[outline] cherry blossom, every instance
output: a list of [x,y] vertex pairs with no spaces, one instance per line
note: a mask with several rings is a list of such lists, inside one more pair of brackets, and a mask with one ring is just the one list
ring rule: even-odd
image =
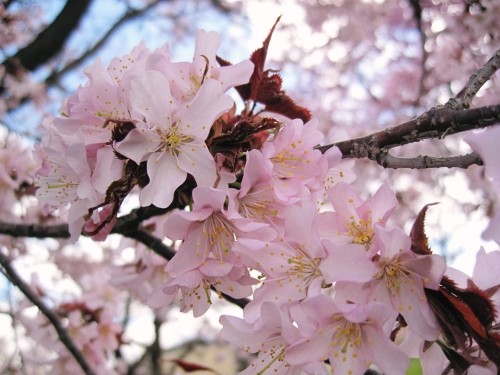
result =
[[348,244],[353,243],[362,246],[368,251],[373,248],[375,232],[374,225],[384,225],[397,204],[394,194],[386,185],[382,185],[373,196],[365,201],[362,200],[356,191],[352,186],[342,182],[340,182],[328,191],[328,197],[335,211],[323,212],[318,223],[322,237],[330,240],[332,244]]
[[384,325],[390,316],[382,305],[377,304],[337,306],[330,298],[320,295],[307,300],[291,309],[291,314],[296,321],[301,333],[305,337],[288,347],[285,352],[285,359],[293,365],[308,363],[315,360],[322,361],[328,359],[333,371],[344,374],[362,374],[374,362],[385,374],[403,374],[409,366],[408,358],[389,338]]
[[[147,71],[145,74],[130,82],[133,92],[131,103],[138,117],[137,128],[130,131],[124,140],[114,145],[116,151],[139,164],[143,161],[147,161],[147,172],[151,182],[140,192],[141,205],[154,204],[159,207],[166,207],[171,203],[175,189],[186,179],[189,172],[200,186],[213,186],[216,179],[216,170],[215,163],[204,142],[210,130],[210,125],[226,110],[232,106],[232,100],[223,94],[219,83],[211,79],[207,79],[192,102],[181,107],[175,106],[170,92],[168,78],[156,71]],[[144,97],[152,89],[157,92],[152,101],[144,102]],[[170,183],[165,185],[160,177],[168,173]]]
[[323,182],[326,176],[328,169],[328,162],[325,156],[313,148],[323,141],[323,134],[317,128],[317,122],[313,120],[304,125],[300,120],[296,119],[286,124],[276,137],[272,142],[265,142],[262,148],[263,155],[271,161],[273,165],[273,184],[275,192],[279,199],[285,200],[291,196],[303,194],[306,187],[310,189],[318,189],[323,187]]
[[[418,216],[394,214],[396,206],[412,195],[426,201],[432,197],[412,186],[403,192],[398,179],[342,158],[364,158],[385,167],[421,160],[444,163],[458,158],[401,158],[391,149],[429,137],[443,138],[464,128],[491,126],[497,119],[497,104],[468,111],[475,92],[498,68],[498,53],[471,76],[466,69],[475,69],[475,58],[457,60],[461,74],[437,62],[492,49],[489,40],[496,40],[494,11],[500,10],[489,1],[462,3],[437,1],[357,5],[345,3],[330,20],[310,4],[301,4],[305,18],[318,19],[309,51],[316,49],[323,62],[315,74],[299,74],[299,78],[328,89],[317,103],[303,108],[283,89],[288,73],[265,67],[269,46],[278,18],[262,44],[247,60],[232,64],[219,56],[220,34],[198,29],[192,61],[173,61],[168,43],[151,51],[142,42],[128,54],[112,59],[108,66],[99,58],[84,70],[86,81],[63,104],[60,116],[44,122],[42,142],[36,147],[35,158],[14,140],[0,150],[1,213],[13,221],[51,223],[58,217],[69,225],[15,227],[29,233],[65,238],[69,230],[71,243],[52,241],[36,255],[29,242],[1,241],[0,246],[2,273],[27,296],[9,314],[14,324],[17,317],[37,344],[52,355],[42,361],[54,373],[82,373],[111,374],[127,372],[122,350],[129,343],[124,339],[129,309],[151,307],[157,333],[173,305],[197,318],[206,314],[217,299],[227,299],[243,308],[241,317],[221,316],[222,337],[247,353],[256,353],[256,359],[241,374],[362,374],[368,369],[399,375],[415,364],[432,374],[451,370],[493,374],[500,364],[497,311],[499,306],[498,252],[479,251],[472,277],[446,266],[445,257],[433,253],[424,229],[426,205]],[[496,202],[500,188],[497,126],[464,137],[474,151],[474,164],[483,164],[497,197],[492,199],[489,225],[482,237],[498,240],[499,216]],[[26,70],[15,71],[3,65],[0,110],[8,110],[11,103],[34,94]],[[51,265],[56,273],[46,285],[38,281],[45,268],[37,269],[27,287],[17,273],[18,257],[29,264]],[[333,140],[365,134],[364,124],[389,121],[403,124],[370,135],[333,144]],[[471,36],[472,51],[465,51],[450,31],[465,27],[480,31]],[[420,48],[406,48],[407,57],[392,53],[418,35]],[[346,116],[354,90],[365,108]],[[41,209],[22,206],[30,201],[24,194],[33,187]],[[473,21],[475,11],[489,27],[488,34]],[[384,28],[371,19],[383,13],[390,19]],[[469,83],[453,97],[458,80],[470,76]],[[98,250],[88,244],[81,234],[103,243]],[[406,118],[425,106],[431,108],[415,120]],[[327,115],[316,110],[325,103],[335,103]],[[311,87],[303,87],[301,101],[311,97]],[[117,245],[111,232],[130,238]],[[28,315],[32,302],[42,314]],[[50,284],[56,280],[68,286],[59,290]],[[7,223],[0,223],[6,235],[13,233]],[[410,220],[415,222],[409,235],[404,229]],[[380,59],[391,61],[379,73]],[[394,27],[401,41],[388,37]],[[371,43],[379,46],[377,53],[366,48]],[[335,124],[325,137],[324,129],[334,120]],[[333,9],[333,4],[320,4],[319,9]],[[347,132],[337,125],[353,123]],[[301,55],[290,51],[289,61]],[[448,104],[435,107],[446,96]],[[472,113],[479,118],[461,118]],[[365,199],[367,190],[376,191]],[[152,346],[157,350],[159,335]]]
[[297,375],[304,372],[310,374],[326,374],[325,365],[318,361],[313,360],[309,361],[305,364],[296,365],[292,365],[288,361],[285,355],[288,346],[300,338],[300,334],[287,315],[275,305],[271,302],[266,302],[261,306],[262,320],[254,324],[247,323],[244,319],[228,316],[222,316],[219,321],[223,326],[221,334],[225,339],[233,343],[246,352],[254,353],[258,353],[258,357],[242,374],[248,375],[253,374],[262,374],[270,372],[277,374],[284,374]]

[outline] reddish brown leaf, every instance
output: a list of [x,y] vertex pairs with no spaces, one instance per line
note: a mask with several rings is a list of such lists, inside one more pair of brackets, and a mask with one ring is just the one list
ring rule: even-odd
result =
[[[311,115],[309,110],[296,104],[282,89],[282,78],[272,70],[264,70],[264,66],[270,41],[275,28],[281,17],[280,15],[277,19],[263,43],[262,47],[253,52],[250,59],[254,64],[254,70],[248,84],[237,86],[236,89],[241,97],[245,101],[252,101],[264,104],[266,111],[277,113],[292,119],[299,118],[306,122],[310,120]],[[231,65],[231,63],[217,56],[218,63],[222,66],[226,66]]]
[[174,359],[170,361],[175,363],[185,371],[187,372],[204,371],[210,371],[216,374],[218,372],[213,369],[204,366],[189,362],[179,359]]
[[468,279],[467,284],[467,288],[462,292],[461,297],[474,311],[476,315],[480,320],[484,326],[489,327],[493,324],[497,315],[495,307],[488,294],[477,286],[471,279]]
[[432,251],[429,247],[428,243],[428,239],[425,233],[425,218],[428,207],[438,203],[431,203],[424,206],[418,215],[413,225],[410,233],[411,243],[411,250],[416,253],[422,255],[432,254]]
[[270,41],[275,28],[282,16],[279,16],[274,24],[271,29],[263,43],[262,47],[258,49],[252,54],[250,59],[254,64],[254,71],[250,79],[249,85],[250,85],[248,92],[248,97],[243,97],[244,100],[255,100],[257,96],[258,90],[264,75],[264,66]]
[[232,65],[233,64],[228,61],[218,56],[216,56],[216,60],[219,64],[220,66],[221,64],[221,67]]
[[292,119],[296,118],[300,118],[304,123],[308,122],[311,118],[311,114],[309,110],[303,107],[296,105],[294,101],[287,95],[283,94],[277,102],[266,105],[265,110],[268,111],[278,113]]
[[493,304],[485,293],[470,281],[467,289],[459,288],[454,281],[445,276],[441,282],[440,288],[436,291],[426,289],[425,291],[431,308],[436,315],[446,337],[448,341],[452,346],[457,347],[468,360],[472,362],[476,359],[469,350],[472,339],[476,342],[486,356],[500,368],[500,347],[497,343],[494,335],[490,333],[495,316],[495,310]]
[[265,71],[259,86],[255,99],[255,101],[266,104],[274,102],[278,100],[283,93],[281,90],[282,84],[282,79],[279,74],[275,74],[269,75],[269,71]]
[[224,156],[224,165],[233,172],[238,166],[238,162],[241,152],[247,151],[256,148],[260,148],[263,142],[269,135],[268,130],[279,129],[282,123],[272,118],[262,118],[257,122],[247,119],[241,119],[228,131],[212,138],[208,144],[209,149],[213,156],[220,154]]
[[444,290],[442,294],[453,306],[463,319],[465,322],[468,328],[482,337],[485,338],[487,337],[487,332],[485,328],[479,319],[469,305],[465,302],[456,296]]

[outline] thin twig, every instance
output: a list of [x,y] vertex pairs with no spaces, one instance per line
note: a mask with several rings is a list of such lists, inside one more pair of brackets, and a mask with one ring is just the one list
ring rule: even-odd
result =
[[446,106],[456,110],[468,108],[472,100],[483,85],[492,78],[492,77],[500,67],[500,47],[488,61],[487,63],[473,73],[464,87],[457,95],[446,103]]
[[126,22],[141,15],[155,7],[162,0],[156,0],[144,7],[139,9],[130,9],[119,19],[113,24],[97,43],[96,43],[89,49],[83,53],[77,58],[73,60],[59,70],[52,73],[45,79],[46,84],[55,84],[61,76],[78,67],[87,59],[99,51],[104,45],[108,39],[112,36],[114,32]]
[[142,243],[148,247],[156,253],[162,257],[167,260],[171,260],[175,254],[175,251],[165,244],[158,238],[152,234],[145,230],[140,228],[126,233],[121,233],[125,236],[136,240]]
[[426,42],[427,38],[425,31],[423,27],[422,16],[422,7],[419,0],[408,0],[413,10],[413,14],[420,37],[421,61],[421,73],[419,83],[419,88],[417,96],[415,103],[418,104],[424,92],[425,86],[425,81],[427,74],[426,64],[428,57],[428,53],[425,47]]
[[155,336],[152,345],[147,348],[150,350],[151,358],[150,357],[151,362],[151,371],[152,375],[161,375],[162,371],[161,370],[160,360],[161,356],[160,335],[160,331],[163,321],[155,316],[154,321],[154,328]]
[[48,319],[55,329],[61,341],[73,356],[78,363],[85,374],[90,375],[95,375],[95,373],[92,369],[63,326],[55,313],[45,305],[39,297],[34,293],[29,285],[23,281],[11,265],[9,258],[0,251],[0,264],[3,268],[10,282],[20,289],[23,294],[36,306],[37,306],[40,312]]

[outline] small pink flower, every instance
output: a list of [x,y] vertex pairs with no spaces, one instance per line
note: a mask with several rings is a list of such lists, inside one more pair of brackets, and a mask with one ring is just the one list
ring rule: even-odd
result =
[[243,217],[257,221],[271,224],[274,228],[278,229],[282,225],[283,217],[283,211],[286,205],[298,200],[291,198],[286,201],[282,201],[276,196],[273,185],[272,178],[272,170],[273,166],[271,161],[264,158],[260,151],[254,149],[247,153],[244,173],[241,184],[240,189],[229,189],[228,193],[229,199],[229,210],[236,211]]
[[165,224],[165,234],[172,240],[184,240],[176,254],[166,267],[167,272],[174,277],[180,275],[189,270],[201,266],[210,255],[222,262],[228,262],[232,264],[240,264],[239,256],[232,251],[232,247],[238,239],[249,238],[260,238],[267,239],[274,238],[275,233],[267,224],[261,223],[236,215],[231,216],[224,208],[226,193],[220,190],[198,187],[193,190],[194,207],[192,212],[178,211],[171,215]]
[[290,120],[279,132],[274,140],[265,142],[262,148],[262,153],[264,157],[272,162],[273,167],[272,174],[275,193],[280,200],[286,201],[289,197],[296,196],[309,192],[309,189],[317,189],[323,186],[324,179],[328,170],[328,158],[318,150],[313,149],[323,140],[323,134],[317,128],[317,121],[312,120],[305,124],[300,119]]
[[[185,180],[189,172],[195,179],[198,186],[213,186],[217,178],[215,162],[205,143],[212,124],[221,114],[234,104],[231,98],[223,94],[220,84],[215,80],[207,79],[191,102],[180,105],[173,99],[167,77],[157,71],[146,71],[131,82],[131,91],[130,104],[134,110],[132,115],[136,120],[137,128],[131,130],[123,141],[115,143],[114,148],[119,153],[139,164],[143,161],[147,161],[147,172],[151,182],[139,193],[142,206],[153,204],[159,207],[167,207],[172,201],[174,192]],[[163,178],[169,176],[167,184]]]
[[353,187],[343,182],[340,182],[328,191],[329,198],[335,212],[325,212],[321,214],[318,221],[318,225],[322,238],[328,239],[333,245],[350,244],[357,244],[364,247],[368,252],[373,246],[373,242],[375,234],[374,225],[384,225],[397,204],[396,198],[394,194],[386,185],[382,185],[374,195],[365,201],[363,201]]
[[383,327],[390,316],[385,310],[383,306],[378,304],[359,305],[353,304],[340,307],[335,305],[332,299],[323,295],[319,295],[304,301],[298,305],[291,308],[291,315],[296,322],[300,333],[305,337],[288,347],[285,352],[285,360],[292,365],[298,365],[312,362],[329,360],[333,373],[346,374],[363,374],[371,363],[377,365],[385,374],[392,375],[404,374],[409,365],[409,361],[405,354],[390,340],[387,330]]
[[297,329],[292,323],[288,315],[271,302],[265,302],[261,307],[259,314],[262,318],[256,323],[248,323],[246,319],[229,316],[221,316],[220,322],[223,326],[221,336],[244,351],[250,353],[258,353],[257,359],[240,374],[249,375],[272,374],[291,375],[297,375],[305,373],[310,374],[324,375],[328,374],[325,365],[319,361],[312,360],[307,363],[294,366],[288,363],[285,353],[288,346],[299,339],[300,335]]

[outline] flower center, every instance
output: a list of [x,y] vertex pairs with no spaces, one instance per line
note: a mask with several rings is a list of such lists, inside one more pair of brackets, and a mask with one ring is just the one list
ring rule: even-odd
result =
[[[284,149],[273,157],[272,156],[271,160],[275,166],[275,172],[279,178],[291,178],[296,176],[301,171],[304,160],[308,151],[304,149],[303,156],[297,154],[297,152],[291,152],[286,149]],[[307,158],[305,162],[310,162]]]
[[396,260],[389,263],[385,264],[375,277],[378,279],[383,279],[388,289],[394,297],[399,293],[401,289],[401,285],[405,283],[414,283],[409,277],[412,273],[405,265],[400,263],[400,262]]
[[274,199],[271,187],[267,187],[257,191],[251,191],[240,200],[239,210],[238,210],[241,215],[247,218],[251,218],[261,222],[265,222],[272,221],[272,218],[277,216],[279,212],[278,205]]
[[346,226],[348,230],[348,235],[352,237],[354,243],[364,245],[367,249],[371,244],[371,242],[374,235],[374,231],[372,227],[372,222],[370,218],[366,219],[360,219],[356,222],[351,215],[351,221],[346,223]]
[[330,347],[336,347],[340,348],[340,350],[344,355],[348,350],[348,349],[360,347],[362,343],[362,339],[361,330],[359,324],[354,323],[350,322],[340,315],[334,315],[334,319],[339,322],[339,323],[330,343]]
[[203,229],[203,234],[207,240],[212,253],[222,260],[224,256],[228,254],[236,237],[236,229],[230,221],[219,212],[215,212],[204,222]]
[[157,132],[161,138],[161,143],[157,150],[158,151],[163,152],[168,151],[172,155],[178,155],[181,151],[180,146],[184,144],[192,141],[192,138],[186,135],[181,133],[177,128],[178,127],[172,126],[168,131],[164,131],[161,129],[157,129]]

